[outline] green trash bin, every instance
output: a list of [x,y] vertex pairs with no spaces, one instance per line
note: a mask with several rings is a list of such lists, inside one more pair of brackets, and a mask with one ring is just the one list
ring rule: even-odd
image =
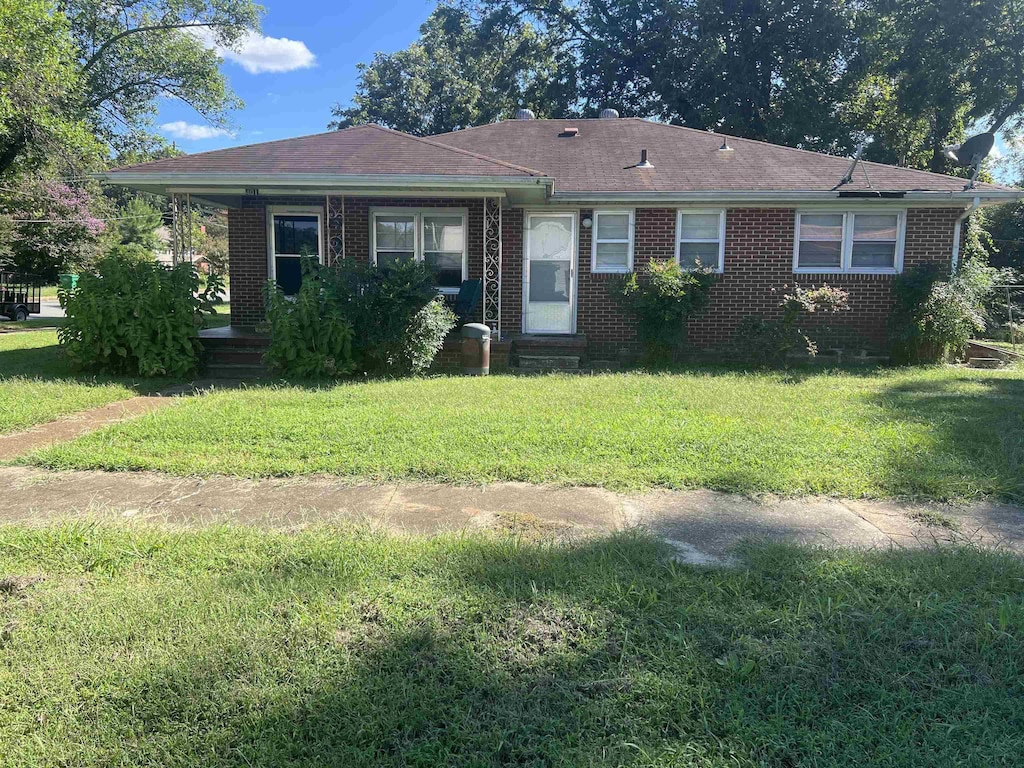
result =
[[67,290],[74,290],[77,286],[78,278],[78,274],[60,274],[58,277],[60,286]]

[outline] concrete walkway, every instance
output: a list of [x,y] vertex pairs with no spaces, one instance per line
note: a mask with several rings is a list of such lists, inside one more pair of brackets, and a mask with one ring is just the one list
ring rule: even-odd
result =
[[91,431],[168,406],[175,401],[170,392],[165,396],[138,396],[68,415],[53,421],[43,423],[22,432],[0,435],[0,461],[8,461],[16,457],[57,443],[71,440]]
[[186,527],[226,523],[287,529],[320,523],[353,523],[400,532],[423,534],[470,529],[511,530],[532,537],[573,538],[640,525],[670,542],[684,561],[706,564],[723,564],[738,541],[754,538],[854,547],[921,546],[937,543],[972,543],[1024,552],[1024,510],[1004,503],[977,503],[959,507],[825,499],[761,500],[708,491],[665,491],[626,495],[594,488],[558,488],[516,483],[500,483],[474,487],[427,484],[360,485],[323,477],[250,481],[233,478],[178,478],[152,473],[53,472],[23,467],[0,467],[0,488],[4,488],[0,523],[41,523],[70,518],[132,520]]

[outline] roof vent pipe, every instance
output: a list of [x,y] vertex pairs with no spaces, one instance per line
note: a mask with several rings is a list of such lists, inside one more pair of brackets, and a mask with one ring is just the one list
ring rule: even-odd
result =
[[728,143],[728,137],[723,135],[723,140],[722,144],[719,148],[719,151],[732,151],[733,149]]
[[535,119],[535,113],[531,110],[527,108],[520,108],[515,112],[514,119],[519,120],[531,120]]
[[648,149],[641,149],[641,158],[639,163],[637,163],[635,167],[640,168],[654,168],[653,164],[648,160]]
[[610,108],[605,108],[600,111],[599,116],[602,119],[616,119],[620,117],[619,113],[616,109]]

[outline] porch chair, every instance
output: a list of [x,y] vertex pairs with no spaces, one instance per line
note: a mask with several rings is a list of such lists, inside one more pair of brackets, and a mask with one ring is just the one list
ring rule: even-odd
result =
[[470,322],[480,300],[482,292],[482,279],[471,279],[463,281],[452,308],[458,319],[459,326]]

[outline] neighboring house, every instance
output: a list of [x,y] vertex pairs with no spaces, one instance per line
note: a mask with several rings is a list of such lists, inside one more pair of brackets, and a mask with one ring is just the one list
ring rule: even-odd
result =
[[436,265],[440,292],[456,292],[464,279],[483,278],[485,295],[478,315],[505,339],[523,334],[585,337],[592,357],[608,358],[636,351],[635,328],[610,290],[621,273],[642,269],[650,259],[678,259],[683,265],[708,264],[721,274],[707,310],[690,322],[689,337],[700,348],[727,344],[744,315],[777,316],[782,293],[795,284],[834,284],[849,290],[851,310],[833,320],[848,345],[876,349],[884,344],[894,276],[915,265],[933,261],[947,268],[957,261],[962,220],[974,207],[1022,199],[1022,191],[984,183],[966,191],[964,179],[864,162],[844,184],[850,160],[655,122],[610,117],[598,119],[560,120],[515,119],[423,139],[373,125],[156,161],[106,173],[106,182],[164,194],[184,194],[228,209],[233,324],[249,327],[263,320],[263,288],[269,277],[291,292],[299,286],[301,254],[329,264],[346,257],[383,263],[408,257]]

